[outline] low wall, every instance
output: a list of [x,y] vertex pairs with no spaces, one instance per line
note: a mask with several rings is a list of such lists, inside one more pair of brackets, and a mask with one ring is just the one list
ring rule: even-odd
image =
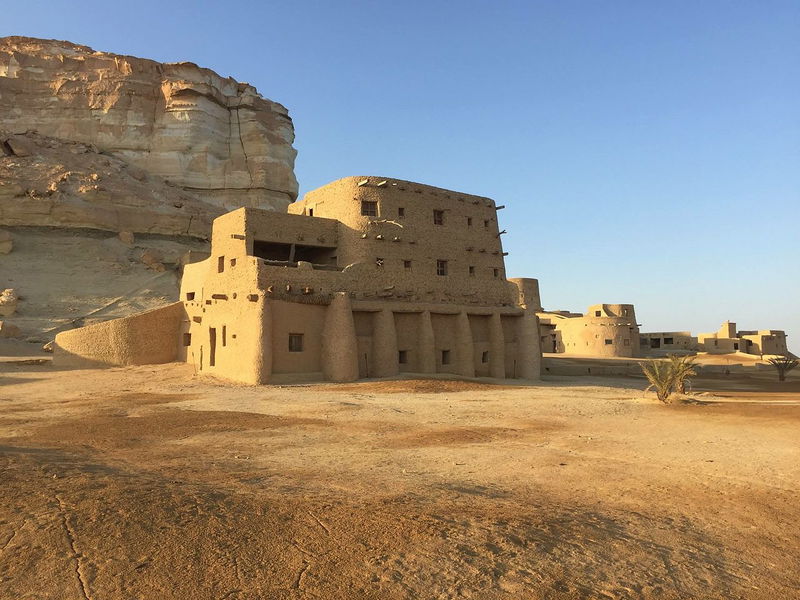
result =
[[187,316],[182,303],[178,302],[170,305],[140,314],[95,324],[60,333],[55,338],[53,363],[57,366],[68,367],[120,366],[165,363],[176,361],[181,323]]

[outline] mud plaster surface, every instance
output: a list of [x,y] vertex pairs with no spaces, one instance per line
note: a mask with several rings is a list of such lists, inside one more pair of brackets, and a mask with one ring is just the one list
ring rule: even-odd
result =
[[796,377],[779,391],[765,379],[697,382],[707,393],[697,405],[663,406],[642,398],[641,379],[554,377],[536,387],[445,381],[367,382],[344,386],[313,385],[254,388],[200,381],[186,365],[83,371],[57,371],[48,366],[0,364],[0,598],[230,598],[788,598],[800,596],[800,541],[798,535],[800,388]]

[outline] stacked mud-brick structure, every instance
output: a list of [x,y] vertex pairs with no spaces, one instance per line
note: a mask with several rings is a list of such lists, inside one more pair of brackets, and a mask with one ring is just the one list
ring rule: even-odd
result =
[[642,355],[652,355],[654,356],[672,354],[688,354],[698,351],[698,339],[688,331],[668,331],[666,332],[640,332],[640,337],[641,351]]
[[540,322],[541,347],[543,352],[604,357],[634,357],[640,354],[639,327],[632,304],[598,304],[589,307],[585,314],[562,311],[540,311],[538,315]]
[[[194,364],[198,372],[250,384],[282,380],[315,379],[342,381],[411,373],[534,379],[539,377],[541,354],[537,314],[541,309],[536,279],[506,279],[496,206],[493,200],[414,183],[377,177],[344,178],[307,194],[302,201],[289,205],[288,214],[244,208],[219,216],[213,223],[210,259],[185,266],[178,305],[61,334],[56,339],[56,359],[66,363],[137,364],[181,359]],[[158,361],[147,361],[150,346],[158,356]]]
[[699,333],[698,338],[698,349],[713,354],[721,354],[735,352],[742,352],[750,354],[767,355],[787,355],[788,351],[785,331],[779,330],[747,330],[737,331],[735,322],[725,321],[716,333]]

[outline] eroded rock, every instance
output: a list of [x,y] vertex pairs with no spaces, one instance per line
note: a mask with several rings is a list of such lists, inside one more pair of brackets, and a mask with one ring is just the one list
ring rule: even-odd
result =
[[11,316],[16,312],[18,301],[18,297],[14,289],[10,288],[7,288],[0,293],[0,316]]
[[22,336],[21,331],[17,326],[12,324],[7,321],[0,320],[0,338],[19,338]]
[[[164,179],[210,203],[229,210],[243,205],[283,210],[297,196],[297,184],[293,171],[295,157],[293,124],[284,106],[262,97],[253,86],[227,78],[189,62],[165,64],[150,60],[95,51],[87,47],[67,42],[14,36],[0,39],[0,126],[17,135],[34,130],[43,135],[82,143],[68,150],[74,153],[110,152],[141,170],[132,170],[131,178],[144,182],[146,172]],[[5,142],[17,158],[32,154],[24,139],[11,136]]]

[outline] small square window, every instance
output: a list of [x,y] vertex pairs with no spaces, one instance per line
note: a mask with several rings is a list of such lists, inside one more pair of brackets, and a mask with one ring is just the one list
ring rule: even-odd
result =
[[475,277],[475,266],[469,266],[469,276],[471,277]]
[[467,225],[468,227],[472,227],[472,217],[467,217]]
[[235,267],[236,263],[237,263],[237,259],[236,258],[232,258],[231,260],[230,258],[230,265],[231,267]]
[[437,260],[436,269],[437,267],[437,275],[442,276],[446,276],[448,273],[448,261],[444,260]]
[[403,260],[403,263],[404,269],[409,271],[412,270],[412,261],[410,260]]
[[304,335],[296,333],[290,333],[288,340],[288,348],[289,352],[303,352],[303,339]]
[[398,355],[398,362],[401,364],[407,364],[408,360],[408,351],[406,350],[399,350]]
[[433,213],[433,221],[435,225],[444,225],[444,211],[442,210],[434,210]]
[[442,365],[446,365],[450,364],[450,350],[442,350],[441,353],[441,363]]
[[674,339],[671,337],[665,337],[664,340],[664,344],[672,344],[674,343]]
[[490,220],[484,220],[484,228],[488,229],[489,227]]
[[613,341],[612,339],[605,339],[604,341],[605,345],[612,345]]
[[601,317],[602,313],[602,312],[598,310],[599,311],[595,311],[595,317]]
[[499,278],[500,274],[500,272],[499,268],[493,268],[493,277],[495,278]]
[[404,218],[405,216],[405,211],[404,207],[399,207],[398,210],[398,218]]
[[191,345],[191,333],[184,333],[183,336],[183,346],[187,347]]
[[374,201],[361,201],[361,215],[374,217],[378,216],[378,203]]
[[187,301],[191,301],[195,299],[195,292],[187,292],[186,295],[186,299]]
[[482,354],[481,358],[481,362],[484,363],[484,364],[489,362],[489,351],[483,351]]

